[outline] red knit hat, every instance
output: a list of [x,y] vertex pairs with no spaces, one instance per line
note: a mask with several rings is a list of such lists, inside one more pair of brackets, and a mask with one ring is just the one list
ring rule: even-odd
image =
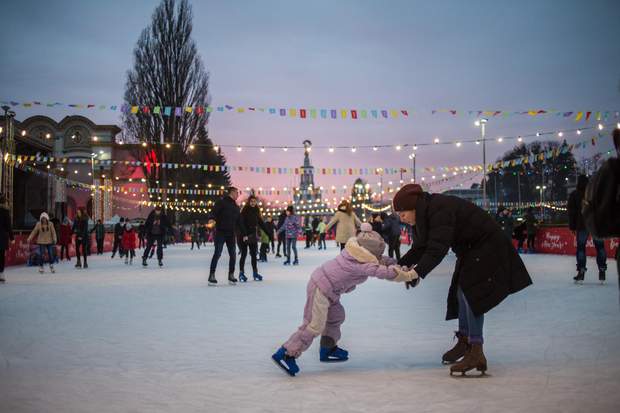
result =
[[417,184],[407,184],[400,189],[396,194],[393,199],[393,208],[395,212],[410,210],[415,210],[418,198],[423,194],[423,190],[421,186]]

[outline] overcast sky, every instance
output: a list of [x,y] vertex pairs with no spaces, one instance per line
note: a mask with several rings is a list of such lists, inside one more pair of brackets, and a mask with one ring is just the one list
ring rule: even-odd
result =
[[[376,109],[407,108],[415,113],[407,119],[366,121],[284,119],[264,114],[214,113],[208,131],[216,144],[298,145],[307,138],[317,145],[363,145],[431,142],[435,136],[441,139],[474,138],[479,132],[470,116],[429,115],[434,108],[501,110],[555,109],[560,110],[620,110],[620,1],[605,1],[319,1],[193,1],[194,37],[211,78],[212,103],[237,106]],[[22,1],[4,3],[0,15],[3,37],[0,70],[0,100],[55,101],[68,103],[121,104],[126,72],[132,65],[132,51],[142,29],[148,25],[157,0],[65,1]],[[313,152],[313,163],[319,167],[410,167],[409,153],[392,150],[329,153],[325,150]],[[572,118],[515,116],[490,120],[488,127],[489,137],[510,136],[579,126]],[[423,167],[481,163],[480,147],[470,143],[459,148],[441,146],[419,149],[417,163],[420,177]],[[261,154],[258,150],[225,151],[230,165],[299,166],[303,157],[302,150]],[[84,114],[98,123],[119,123],[118,113],[109,111],[17,109],[19,121],[34,114],[46,114],[58,120],[69,114]],[[292,185],[292,177],[234,173],[234,184],[241,186],[254,185]],[[317,185],[350,184],[353,178],[317,176]],[[492,160],[511,148],[511,142],[491,143],[488,154]],[[612,148],[606,138],[601,145],[577,152],[577,157]],[[565,136],[570,143],[585,139],[571,134]]]

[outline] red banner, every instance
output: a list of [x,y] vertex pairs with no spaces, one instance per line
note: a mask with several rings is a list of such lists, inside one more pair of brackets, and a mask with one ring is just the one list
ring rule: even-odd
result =
[[[577,246],[575,235],[566,227],[549,227],[539,229],[536,237],[535,246],[536,251],[541,253],[575,255]],[[616,252],[620,242],[619,238],[605,239],[605,247],[608,257],[615,257]],[[596,256],[596,253],[591,236],[586,243],[586,252],[587,256]]]

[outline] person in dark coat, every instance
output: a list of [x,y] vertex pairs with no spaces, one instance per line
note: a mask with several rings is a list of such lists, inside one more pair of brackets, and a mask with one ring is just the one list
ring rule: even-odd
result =
[[524,218],[526,225],[527,241],[528,249],[528,253],[535,253],[535,244],[536,236],[538,229],[538,221],[535,216],[532,207],[529,207],[526,211]]
[[121,217],[119,222],[115,224],[114,228],[113,243],[113,249],[111,258],[114,258],[117,252],[117,250],[121,259],[123,255],[122,242],[122,237],[124,230],[124,219],[125,218]]
[[147,265],[147,259],[152,248],[156,245],[156,250],[159,267],[163,266],[163,248],[164,238],[166,237],[171,226],[165,213],[160,206],[156,206],[148,216],[145,222],[145,234],[147,238],[147,241],[142,258],[142,265],[146,267]]
[[0,194],[0,283],[5,283],[4,271],[5,265],[5,255],[6,251],[9,247],[9,242],[14,243],[14,237],[11,224],[10,213],[6,205],[6,198],[4,194]]
[[239,223],[238,242],[241,254],[239,264],[239,281],[244,282],[248,282],[244,272],[245,261],[249,250],[253,274],[254,281],[262,281],[263,277],[258,272],[257,263],[258,241],[260,237],[258,231],[259,226],[268,236],[270,240],[274,234],[269,234],[269,230],[263,221],[257,203],[257,198],[251,194],[240,213]]
[[514,222],[509,209],[502,206],[498,214],[497,219],[498,224],[505,235],[508,239],[512,240]]
[[401,256],[400,250],[401,238],[401,233],[400,229],[401,225],[400,219],[396,213],[391,214],[386,216],[383,220],[381,232],[388,245],[388,254],[390,258],[396,257],[397,260],[400,260]]
[[105,228],[101,220],[102,219],[98,219],[96,223],[90,232],[95,234],[95,238],[97,246],[97,255],[101,255],[103,254],[104,244],[105,232]]
[[[580,282],[584,280],[586,269],[586,244],[589,234],[585,226],[581,206],[585,194],[585,190],[588,183],[588,177],[585,175],[579,175],[577,179],[577,185],[576,190],[569,195],[567,207],[569,219],[569,228],[575,234],[577,247],[576,251],[577,269],[577,275],[573,278],[575,282]],[[599,280],[602,284],[606,278],[606,272],[607,268],[606,261],[607,258],[603,240],[593,238],[593,242],[597,253],[597,263],[599,271]]]
[[454,196],[426,193],[418,184],[408,184],[399,190],[393,200],[393,207],[403,222],[414,226],[415,240],[411,249],[399,260],[398,264],[414,268],[419,277],[407,286],[414,286],[427,276],[443,259],[451,248],[456,254],[457,260],[448,295],[446,320],[459,319],[458,343],[444,355],[443,362],[454,363],[462,357],[461,361],[451,367],[451,372],[465,372],[474,369],[485,372],[487,364],[483,351],[483,331],[484,314],[496,306],[508,296],[529,286],[532,281],[521,259],[494,219],[486,212],[472,203]]
[[285,233],[279,231],[284,224],[286,220],[287,215],[284,209],[280,214],[276,226],[277,240],[277,244],[276,257],[281,257],[280,250],[281,245],[284,253],[285,250],[285,243],[286,245]]
[[144,248],[146,245],[145,232],[144,223],[140,223],[138,227],[138,236],[139,244],[138,248]]
[[229,256],[229,261],[228,280],[230,284],[234,284],[238,281],[234,278],[236,254],[235,236],[239,222],[240,210],[236,202],[239,195],[238,189],[234,187],[229,187],[226,194],[223,198],[216,202],[209,216],[210,221],[215,221],[214,254],[211,261],[210,268],[210,272],[208,281],[210,285],[216,285],[217,281],[215,277],[216,268],[223,249],[224,244],[226,244]]
[[270,242],[271,253],[275,253],[275,245],[274,241],[275,227],[273,220],[271,216],[268,216],[265,222],[264,222],[267,229],[267,231],[266,232],[269,238]]
[[[382,228],[383,222],[381,216],[377,213],[373,213],[371,214],[370,223],[373,231],[374,231],[383,236],[383,232]],[[385,236],[384,239],[385,241]]]
[[75,245],[77,261],[75,267],[78,268],[82,268],[81,255],[83,258],[83,268],[88,268],[87,258],[88,252],[88,244],[90,243],[90,239],[88,229],[88,222],[89,218],[84,209],[81,208],[77,210],[77,214],[73,224],[72,230],[75,235]]

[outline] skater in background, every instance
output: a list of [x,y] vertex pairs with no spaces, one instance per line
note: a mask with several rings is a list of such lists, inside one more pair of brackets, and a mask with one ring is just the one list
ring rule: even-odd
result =
[[294,334],[272,355],[272,359],[292,377],[300,371],[295,359],[311,346],[313,339],[321,335],[319,358],[321,362],[342,362],[348,360],[348,352],[336,345],[341,337],[340,325],[345,321],[345,311],[340,301],[341,295],[352,291],[370,277],[399,282],[412,282],[415,276],[415,271],[398,267],[394,259],[382,256],[385,249],[385,243],[380,234],[373,231],[369,222],[361,225],[361,232],[355,237],[348,240],[345,247],[337,257],[326,262],[313,272],[307,285],[307,295],[302,324]]
[[[575,234],[577,246],[576,252],[577,270],[577,274],[573,279],[576,283],[583,282],[586,270],[586,245],[589,234],[585,226],[584,220],[581,207],[589,177],[583,174],[578,176],[576,190],[569,195],[567,207],[569,220],[569,229]],[[605,282],[607,266],[606,261],[607,258],[603,240],[591,237],[596,250],[596,259],[599,272],[599,280],[601,283]]]
[[304,223],[305,245],[304,249],[308,249],[310,248],[312,244],[313,234],[311,221],[310,217],[305,217],[304,219]]
[[523,253],[523,249],[525,241],[527,236],[526,229],[526,223],[527,222],[523,221],[517,225],[514,229],[514,238],[517,240],[518,244],[518,251],[519,253]]
[[499,212],[497,216],[497,221],[502,231],[508,239],[512,240],[513,230],[513,225],[514,225],[512,216],[511,211],[507,208],[503,206],[499,208]]
[[260,236],[259,261],[258,259],[258,261],[262,263],[266,263],[268,262],[267,258],[267,254],[269,249],[269,245],[270,239],[267,233],[263,230],[259,228]]
[[528,253],[535,253],[535,241],[539,223],[534,214],[533,208],[529,206],[524,217],[526,225],[527,241],[528,249]]
[[254,281],[262,281],[263,277],[258,272],[257,262],[258,246],[258,229],[267,232],[268,230],[262,219],[258,205],[257,197],[251,195],[242,209],[240,213],[239,222],[238,242],[241,254],[239,264],[239,282],[247,282],[247,278],[244,273],[245,261],[249,251],[250,258],[253,271],[253,277]]
[[196,221],[198,226],[198,240],[201,245],[202,243],[202,246],[206,246],[207,240],[207,235],[205,225],[201,223],[198,221]]
[[271,216],[266,217],[265,225],[267,229],[267,230],[266,234],[269,240],[270,245],[270,249],[268,245],[268,251],[275,255],[275,226],[273,222],[273,220]]
[[373,231],[374,231],[382,235],[383,235],[382,229],[383,223],[381,217],[379,213],[372,213],[369,222],[371,224]]
[[280,229],[284,224],[287,217],[287,213],[284,209],[279,215],[276,227],[277,240],[278,240],[277,244],[276,257],[281,257],[280,250],[281,245],[284,256],[285,255],[286,241],[285,233],[280,231]]
[[72,240],[72,227],[67,217],[66,216],[60,226],[59,235],[59,240],[58,242],[60,246],[60,260],[66,257],[66,261],[70,261],[69,246]]
[[139,249],[141,249],[145,247],[146,246],[145,237],[144,227],[144,223],[140,223],[138,227],[138,232],[137,230],[138,235],[139,245]]
[[361,222],[354,212],[351,205],[347,200],[343,200],[339,205],[337,211],[326,227],[326,231],[328,231],[336,224],[336,241],[340,246],[340,250],[344,249],[345,245],[349,238],[354,237],[361,224]]
[[122,238],[122,245],[125,252],[125,264],[132,265],[134,257],[136,256],[135,252],[136,246],[136,232],[131,223],[126,222]]
[[9,247],[9,243],[14,243],[14,236],[12,228],[9,209],[7,208],[5,195],[0,193],[0,283],[5,283],[6,281],[4,274],[5,262],[5,254]]
[[87,257],[88,253],[88,249],[87,245],[90,243],[90,239],[88,229],[88,222],[89,218],[85,211],[81,208],[78,208],[75,220],[74,221],[72,230],[75,235],[76,263],[75,268],[82,268],[81,255],[83,258],[83,268],[88,268]]
[[401,256],[400,250],[401,238],[401,223],[400,219],[396,213],[388,215],[383,212],[381,218],[383,222],[382,227],[382,233],[388,246],[388,255],[390,258],[394,257],[399,261]]
[[56,232],[53,224],[49,221],[49,217],[47,213],[43,212],[40,216],[40,218],[27,240],[30,244],[34,239],[34,243],[38,246],[40,259],[39,272],[43,274],[44,270],[45,255],[47,254],[48,261],[50,268],[50,272],[55,273],[54,266],[55,254],[54,252],[57,241]]
[[227,248],[229,256],[228,278],[229,284],[234,285],[238,282],[234,276],[236,260],[236,245],[235,234],[238,228],[240,210],[236,202],[239,195],[238,189],[234,187],[229,187],[225,196],[216,202],[209,216],[210,225],[215,225],[214,248],[214,253],[211,261],[208,282],[209,285],[217,285],[217,280],[215,276],[217,265],[225,244]]
[[321,250],[326,250],[326,224],[324,216],[319,223],[317,227],[317,229],[319,236],[319,245],[318,249]]
[[302,229],[301,227],[300,218],[295,214],[294,207],[291,205],[286,208],[286,218],[278,233],[283,233],[285,236],[286,244],[285,255],[286,259],[283,265],[291,265],[291,249],[292,249],[295,257],[292,265],[299,265],[297,249],[297,238],[301,233]]
[[125,218],[121,217],[119,222],[114,225],[113,249],[111,258],[114,258],[118,250],[119,257],[123,257],[122,246],[122,236],[124,229],[124,219]]
[[101,220],[102,219],[98,219],[96,223],[91,230],[90,233],[95,233],[95,237],[97,248],[97,255],[103,255],[104,244],[105,234],[105,228]]
[[[457,335],[458,341],[454,347],[443,355],[444,363],[456,363],[450,367],[450,373],[463,373],[475,369],[484,373],[487,369],[487,362],[483,350],[483,333],[484,315],[510,295],[528,287],[532,282],[523,262],[513,247],[511,240],[506,237],[497,223],[487,212],[470,202],[458,197],[424,192],[421,186],[416,184],[407,184],[400,189],[393,198],[393,208],[399,215],[402,222],[415,226],[415,241],[412,248],[400,259],[398,264],[413,268],[422,280],[439,264],[451,249],[456,253],[457,260],[448,295],[446,320],[459,318]],[[408,283],[407,287],[416,287],[418,280]]]
[[196,244],[197,249],[200,249],[200,239],[199,224],[197,220],[195,222],[191,224],[190,230],[191,246],[190,250],[194,250],[194,244]]
[[145,231],[147,238],[147,244],[142,259],[142,264],[145,268],[148,264],[147,263],[148,254],[155,245],[157,246],[157,257],[159,267],[163,266],[163,243],[170,226],[167,216],[160,206],[156,206],[149,215],[145,223]]

